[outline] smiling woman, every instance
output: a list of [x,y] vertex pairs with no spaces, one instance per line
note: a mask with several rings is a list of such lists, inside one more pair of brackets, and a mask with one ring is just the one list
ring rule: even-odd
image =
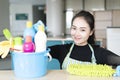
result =
[[86,45],[87,43],[87,41],[90,35],[91,36],[93,32],[94,31],[90,31],[90,27],[89,26],[84,19],[83,17],[83,20],[81,16],[80,18],[77,18],[75,19],[71,28],[71,35],[74,41],[77,45]]
[[51,52],[50,50],[50,54],[51,54],[53,58],[55,58],[59,60],[61,69],[66,69],[69,65],[70,64],[75,64],[73,63],[82,64],[80,63],[89,64],[94,64],[92,63],[98,64],[102,64],[102,65],[104,64],[114,66],[120,65],[120,56],[118,56],[114,53],[99,46],[95,45],[95,35],[94,28],[95,30],[94,23],[94,17],[90,12],[86,11],[83,11],[85,10],[79,12],[72,18],[71,27],[71,36],[74,42],[72,43],[65,44],[61,45],[50,46]]

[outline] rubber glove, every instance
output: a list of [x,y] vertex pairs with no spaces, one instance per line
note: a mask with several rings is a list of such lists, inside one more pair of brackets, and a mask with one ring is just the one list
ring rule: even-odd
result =
[[1,58],[5,58],[8,54],[10,50],[11,47],[12,49],[13,45],[12,46],[13,42],[12,40],[9,41],[1,41],[0,44],[0,54]]

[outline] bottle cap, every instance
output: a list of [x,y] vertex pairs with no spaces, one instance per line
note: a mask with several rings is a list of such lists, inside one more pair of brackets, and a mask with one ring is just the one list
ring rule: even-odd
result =
[[28,42],[32,42],[32,36],[28,36],[30,35],[26,36],[26,37],[25,41]]
[[32,27],[32,22],[31,21],[27,21],[26,25],[29,29],[30,28]]
[[38,31],[39,30],[44,32],[45,30],[43,25],[41,25],[38,27]]
[[14,45],[22,45],[22,38],[20,37],[15,37],[14,40]]

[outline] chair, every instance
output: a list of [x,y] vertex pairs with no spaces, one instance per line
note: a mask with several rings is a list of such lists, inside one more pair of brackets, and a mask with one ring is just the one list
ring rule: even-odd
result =
[[47,69],[50,70],[60,69],[60,64],[58,60],[54,58],[53,57],[52,61],[48,62],[48,65]]

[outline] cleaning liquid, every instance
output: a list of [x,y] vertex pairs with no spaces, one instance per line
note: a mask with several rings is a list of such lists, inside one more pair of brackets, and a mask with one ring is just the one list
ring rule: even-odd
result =
[[14,40],[14,51],[17,52],[23,52],[22,42],[22,38],[20,37],[15,37]]
[[26,36],[25,41],[23,45],[23,52],[34,52],[35,50],[35,46],[33,42],[32,41],[32,37],[30,36]]
[[35,43],[35,48],[36,46],[35,52],[41,52],[46,50],[46,47],[47,37],[45,33],[45,30],[43,25],[40,25],[38,28],[38,30],[36,34],[34,39]]
[[34,42],[35,31],[32,25],[32,22],[31,21],[27,21],[26,26],[26,28],[23,34],[24,42],[26,37],[27,36],[31,36],[32,38],[32,42]]

